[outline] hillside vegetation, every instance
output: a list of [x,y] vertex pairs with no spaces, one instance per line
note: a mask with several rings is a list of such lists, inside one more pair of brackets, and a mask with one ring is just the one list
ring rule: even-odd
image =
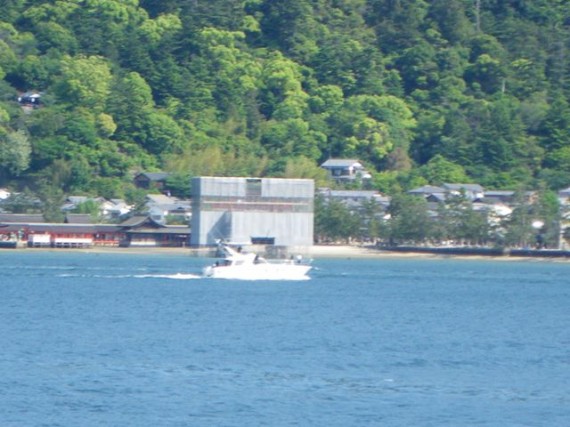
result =
[[[323,179],[318,164],[330,157],[359,158],[373,174],[373,187],[390,195],[425,183],[476,182],[488,188],[512,189],[545,186],[554,190],[570,185],[570,21],[567,0],[27,0],[3,0],[0,15],[0,186],[31,190],[47,201],[72,193],[97,194],[106,197],[132,197],[131,180],[134,172],[164,170],[174,174],[171,185],[183,192],[191,175],[279,176]],[[17,99],[23,92],[41,92],[42,108],[23,109]]]

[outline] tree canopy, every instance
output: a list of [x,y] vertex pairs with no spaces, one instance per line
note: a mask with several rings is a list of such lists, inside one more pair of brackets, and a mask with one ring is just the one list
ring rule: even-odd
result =
[[[78,191],[121,197],[129,192],[132,175],[139,171],[165,170],[181,177],[199,174],[311,177],[324,180],[315,168],[329,157],[359,158],[372,173],[378,190],[400,192],[419,182],[475,181],[488,188],[544,187],[553,190],[570,185],[570,31],[567,3],[555,0],[527,1],[405,0],[243,0],[196,2],[140,0],[4,1],[0,18],[0,186],[42,189],[52,185],[51,193]],[[17,100],[25,93],[40,93],[41,103],[32,107]]]

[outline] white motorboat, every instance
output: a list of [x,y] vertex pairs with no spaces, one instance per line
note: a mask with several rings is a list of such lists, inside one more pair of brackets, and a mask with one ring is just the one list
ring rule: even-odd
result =
[[223,259],[219,260],[215,264],[207,266],[203,269],[203,276],[212,278],[242,280],[307,280],[310,278],[307,274],[311,268],[310,264],[304,262],[300,256],[293,259],[280,261],[279,260],[269,261],[254,253],[248,253],[233,249],[228,244],[220,243],[219,246],[225,255]]

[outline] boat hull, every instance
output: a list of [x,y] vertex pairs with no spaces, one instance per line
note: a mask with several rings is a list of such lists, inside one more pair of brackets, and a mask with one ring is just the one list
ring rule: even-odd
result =
[[204,269],[203,274],[206,277],[221,279],[246,280],[309,280],[308,272],[312,269],[310,265],[294,264],[264,264],[241,266],[209,266]]

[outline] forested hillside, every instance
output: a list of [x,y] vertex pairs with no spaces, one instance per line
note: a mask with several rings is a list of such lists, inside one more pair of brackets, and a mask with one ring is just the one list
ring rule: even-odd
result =
[[[543,184],[554,190],[570,184],[570,2],[563,0],[40,0],[3,0],[0,12],[0,185],[20,190],[29,188],[48,201],[65,193],[89,193],[109,197],[131,197],[131,179],[134,172],[160,170],[174,173],[172,185],[185,189],[190,175],[281,176],[323,178],[318,165],[329,157],[360,158],[373,174],[373,188],[392,194],[425,183],[476,182],[490,189],[535,188]],[[16,100],[25,92],[41,93],[41,108],[25,109]]]

